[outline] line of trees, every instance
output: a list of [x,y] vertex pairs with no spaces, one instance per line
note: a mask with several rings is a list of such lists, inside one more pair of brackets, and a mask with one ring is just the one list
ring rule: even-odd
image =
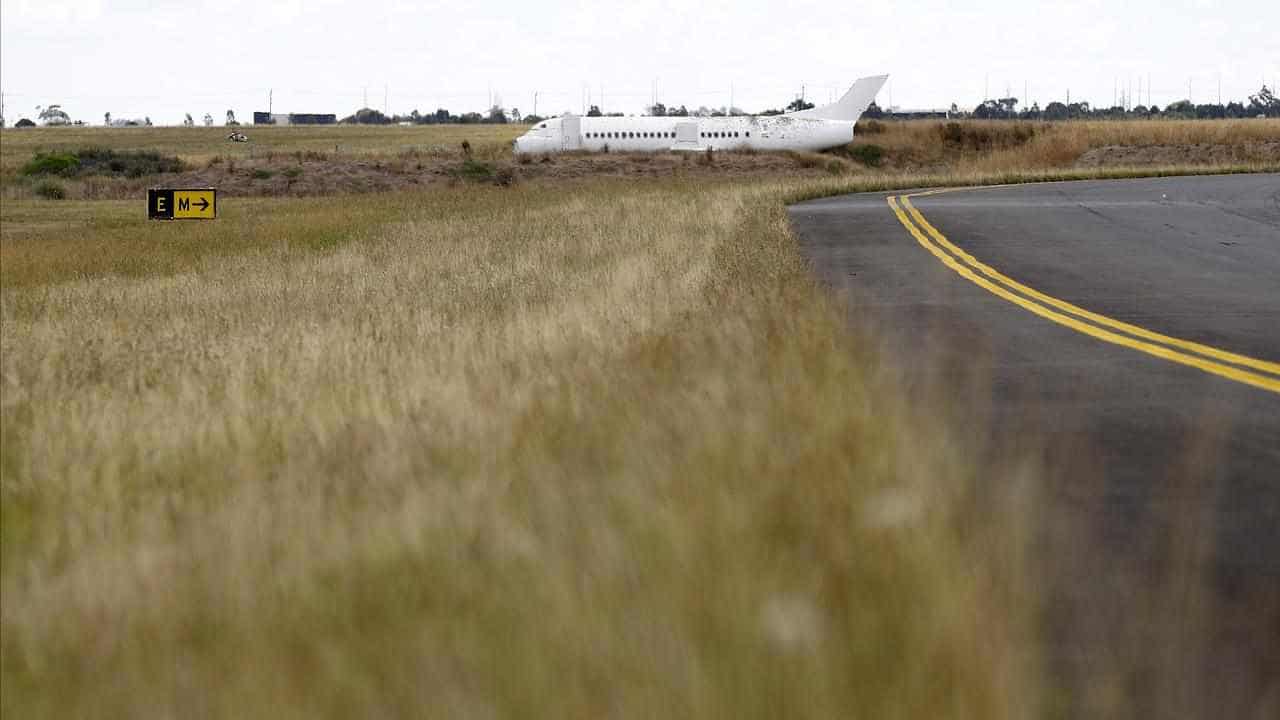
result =
[[[981,119],[1059,120],[1076,119],[1134,119],[1157,118],[1184,119],[1216,119],[1266,117],[1280,117],[1280,99],[1265,84],[1258,93],[1249,96],[1248,103],[1234,101],[1224,104],[1194,104],[1187,100],[1180,100],[1161,108],[1157,105],[1093,107],[1087,102],[1066,103],[1054,101],[1041,108],[1038,103],[1019,110],[1019,98],[1013,97],[987,100],[970,112],[961,111],[955,104],[951,106],[951,116]],[[875,104],[865,114],[871,118],[881,117],[886,114]]]
[[362,108],[339,121],[345,124],[369,124],[378,125],[410,123],[415,124],[483,124],[528,123],[538,122],[545,118],[533,115],[523,116],[518,108],[513,108],[509,111],[496,104],[485,113],[471,112],[454,114],[442,107],[431,113],[422,113],[416,109],[405,115],[394,114],[389,116],[380,111],[370,108]]

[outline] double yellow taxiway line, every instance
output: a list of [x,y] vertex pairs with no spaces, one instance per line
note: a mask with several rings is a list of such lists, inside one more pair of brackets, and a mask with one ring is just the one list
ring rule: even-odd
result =
[[1130,348],[1166,360],[1272,392],[1280,393],[1280,363],[1253,358],[1206,345],[1165,335],[1092,312],[1041,292],[1010,278],[953,244],[914,207],[910,198],[975,188],[954,188],[887,197],[887,202],[899,220],[917,242],[945,265],[966,279],[993,294],[1041,317],[1102,341]]

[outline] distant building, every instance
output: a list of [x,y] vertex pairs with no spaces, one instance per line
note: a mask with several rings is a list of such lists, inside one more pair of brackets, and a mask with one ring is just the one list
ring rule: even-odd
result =
[[951,117],[951,113],[949,109],[907,109],[895,107],[884,109],[883,114],[884,119],[908,120],[929,119],[947,119]]
[[328,125],[337,123],[337,114],[292,113],[286,114],[281,113],[253,112],[253,121],[254,125]]

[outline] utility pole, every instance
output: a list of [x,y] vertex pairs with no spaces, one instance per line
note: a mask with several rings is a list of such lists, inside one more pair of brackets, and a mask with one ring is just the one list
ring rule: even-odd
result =
[[537,117],[537,111],[538,93],[536,90],[533,94],[533,115]]
[[384,116],[390,117],[389,108],[389,84],[384,84]]
[[269,89],[268,102],[268,115],[272,114],[273,110],[273,89]]
[[368,89],[366,85],[363,90],[363,99],[362,108],[368,108]]

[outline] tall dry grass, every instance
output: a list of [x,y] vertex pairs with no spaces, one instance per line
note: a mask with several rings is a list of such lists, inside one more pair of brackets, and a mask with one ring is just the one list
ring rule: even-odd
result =
[[[127,220],[60,266],[35,242],[53,232],[28,215],[26,235],[5,237],[6,264],[32,253],[0,291],[2,383],[0,462],[0,696],[4,717],[228,716],[241,717],[457,716],[1024,717],[1035,714],[1039,695],[1028,588],[1019,582],[1026,514],[1017,492],[977,509],[974,448],[940,415],[912,408],[794,251],[779,197],[817,191],[813,187],[610,183],[576,187],[460,188],[408,195],[350,227],[303,201],[264,201],[259,213],[198,227]],[[191,243],[232,245],[122,272],[114,253],[141,258],[162,243]],[[330,244],[296,243],[271,220],[271,213],[341,230]]]
[[[1280,150],[1273,146],[1280,141],[1280,120],[1249,120],[1197,121],[1158,120],[1142,121],[1079,121],[1061,122],[955,121],[957,136],[949,135],[946,121],[914,121],[878,123],[879,132],[861,134],[857,142],[878,144],[885,149],[891,169],[912,172],[988,173],[1070,168],[1089,150],[1111,146],[1141,147],[1168,146],[1184,148],[1197,145],[1214,145],[1236,150],[1226,160],[1236,163],[1280,164]],[[1174,159],[1169,164],[1193,164],[1194,159]]]

